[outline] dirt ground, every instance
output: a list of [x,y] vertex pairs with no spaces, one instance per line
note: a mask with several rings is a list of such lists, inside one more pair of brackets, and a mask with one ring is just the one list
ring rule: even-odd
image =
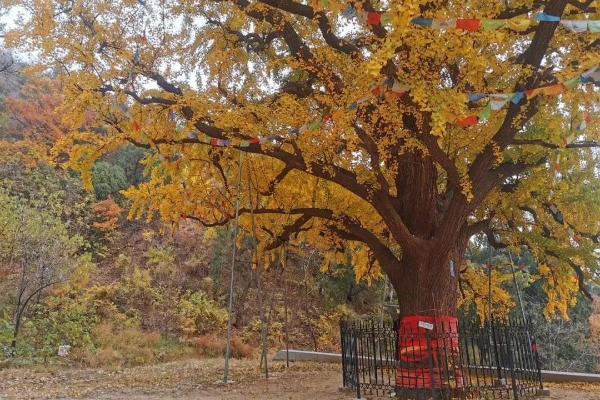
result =
[[[341,391],[341,366],[336,364],[320,364],[304,362],[291,363],[288,370],[283,362],[269,362],[270,376],[267,380],[259,368],[257,360],[231,360],[229,365],[228,384],[223,384],[224,361],[220,359],[180,361],[156,365],[114,370],[102,369],[84,369],[80,370],[51,368],[43,369],[6,369],[0,372],[0,400],[76,399],[97,400],[240,400],[253,399],[276,400],[348,400],[356,398],[356,392]],[[558,386],[549,384],[551,395],[545,399],[560,400],[600,400],[600,386],[570,384]],[[362,395],[367,399],[378,399],[371,396]]]

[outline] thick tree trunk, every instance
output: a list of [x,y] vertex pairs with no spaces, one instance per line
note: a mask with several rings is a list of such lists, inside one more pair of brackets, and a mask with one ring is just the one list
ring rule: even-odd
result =
[[438,193],[437,170],[429,156],[416,152],[404,156],[403,168],[398,180],[399,196],[402,200],[398,208],[398,213],[406,227],[415,239],[403,244],[401,258],[396,265],[390,265],[384,268],[398,296],[399,304],[399,320],[397,387],[409,397],[433,393],[427,392],[436,388],[443,391],[462,387],[463,382],[458,360],[459,354],[457,320],[458,278],[468,238],[462,228],[468,212],[463,206],[448,209],[448,200],[452,198],[452,193],[447,193],[445,198]]
[[[445,315],[456,316],[458,280],[459,267],[462,263],[465,241],[457,238],[456,248],[444,255],[444,250],[435,248],[421,251],[416,254],[404,253],[401,262],[400,273],[391,275],[390,280],[398,295],[401,317],[413,315]],[[462,250],[457,249],[462,246]]]
[[398,295],[400,311],[398,350],[397,390],[409,392],[404,395],[417,397],[430,390],[446,391],[462,387],[463,379],[459,361],[458,334],[456,314],[458,291],[458,275],[466,243],[466,236],[458,235],[449,250],[437,245],[421,251],[405,251],[398,269],[399,273],[391,273],[390,279]]
[[[467,214],[466,210],[454,210],[448,216],[447,203],[438,192],[438,175],[436,166],[430,156],[417,150],[402,156],[402,170],[397,179],[398,196],[401,200],[397,208],[398,213],[409,232],[419,240],[417,244],[402,244],[402,255],[398,265],[384,267],[399,298],[400,316],[421,315],[445,315],[456,316],[458,269],[462,262],[467,240],[466,234],[461,230]],[[404,123],[411,123],[410,119],[407,115]],[[452,193],[446,193],[447,198],[452,198]]]

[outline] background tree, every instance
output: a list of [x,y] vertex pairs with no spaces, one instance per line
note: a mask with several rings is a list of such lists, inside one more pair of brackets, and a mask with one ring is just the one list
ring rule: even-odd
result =
[[95,196],[98,201],[106,200],[110,196],[122,199],[122,195],[119,192],[129,187],[125,173],[125,171],[119,165],[113,164],[103,161],[99,161],[92,166],[92,181]]
[[[239,152],[244,153],[243,188],[250,188],[263,251],[270,251],[287,242],[314,244],[332,259],[350,250],[358,278],[376,277],[382,268],[399,294],[400,315],[455,315],[459,280],[463,279],[462,259],[469,239],[482,232],[496,248],[527,246],[539,263],[540,278],[549,294],[549,311],[563,310],[577,290],[587,294],[583,280],[595,277],[597,261],[591,253],[598,241],[599,199],[597,178],[596,125],[575,131],[597,108],[597,95],[599,43],[590,31],[574,33],[556,20],[598,20],[592,2],[554,1],[485,2],[480,0],[375,2],[260,0],[205,1],[51,2],[24,0],[19,3],[35,16],[6,36],[10,45],[39,53],[41,68],[60,67],[66,117],[73,133],[57,143],[56,149],[70,149],[68,166],[82,170],[84,179],[90,185],[90,168],[100,156],[128,142],[153,151],[145,160],[150,179],[126,193],[134,201],[130,216],[160,216],[164,221],[178,223],[183,217],[207,225],[223,224],[233,217]],[[82,129],[87,112],[96,116],[92,129]],[[560,173],[552,173],[561,149]],[[241,203],[249,206],[248,192]]]
[[14,329],[11,347],[15,350],[23,318],[29,306],[34,302],[38,303],[48,288],[66,281],[78,265],[77,254],[83,244],[81,236],[70,237],[61,221],[46,211],[31,204],[27,200],[10,197],[3,191],[0,195],[0,219],[2,226],[0,259],[2,267],[10,272],[6,275],[13,277],[12,281],[13,290],[6,291],[13,297],[13,325]]
[[[549,295],[543,286],[544,281],[538,278],[539,273],[537,264],[527,249],[522,249],[518,256],[503,250],[496,250],[487,246],[479,247],[472,244],[466,253],[468,274],[471,278],[469,284],[462,285],[461,292],[472,292],[461,303],[459,317],[464,324],[480,323],[488,318],[490,303],[492,316],[505,315],[514,320],[527,319],[531,324],[530,334],[537,342],[542,369],[565,371],[594,372],[597,364],[594,345],[598,339],[598,333],[593,330],[593,322],[596,317],[592,302],[585,300],[581,293],[569,303],[565,313],[568,317],[548,314]],[[493,284],[490,297],[489,286],[490,270]],[[513,278],[512,268],[516,272]]]

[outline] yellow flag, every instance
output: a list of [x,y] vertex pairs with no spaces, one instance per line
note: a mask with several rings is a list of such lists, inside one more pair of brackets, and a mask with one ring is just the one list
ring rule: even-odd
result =
[[507,26],[512,29],[518,31],[522,31],[527,29],[530,25],[531,21],[530,19],[518,18],[507,19],[506,22]]
[[450,123],[454,123],[457,119],[457,116],[450,112],[446,110],[443,113],[445,120]]

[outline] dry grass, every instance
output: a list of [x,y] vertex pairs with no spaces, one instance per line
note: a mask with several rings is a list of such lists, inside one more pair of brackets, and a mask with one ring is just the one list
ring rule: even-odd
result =
[[[225,355],[226,351],[226,341],[225,339],[212,334],[206,334],[194,339],[197,356],[210,357],[220,357]],[[241,339],[237,337],[232,337],[230,344],[230,351],[231,357],[238,359],[249,358],[254,358],[254,351],[253,347],[243,343]]]
[[131,366],[147,364],[155,361],[154,353],[154,349],[160,338],[160,334],[156,332],[145,332],[136,327],[129,327],[117,329],[108,324],[102,324],[98,326],[96,333],[98,338],[99,345],[97,349],[94,353],[87,351],[75,351],[73,355],[73,359],[81,364],[91,367],[108,366]]

